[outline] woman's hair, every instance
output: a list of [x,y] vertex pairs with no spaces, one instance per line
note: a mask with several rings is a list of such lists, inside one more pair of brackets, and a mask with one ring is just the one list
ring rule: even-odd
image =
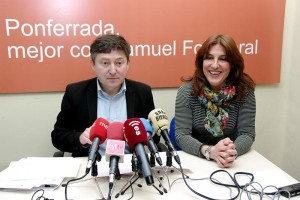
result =
[[127,59],[127,62],[129,62],[129,58],[131,51],[130,45],[129,44],[125,39],[125,38],[120,35],[114,34],[105,34],[107,35],[102,35],[96,38],[93,42],[90,47],[91,61],[92,59],[93,64],[95,64],[95,59],[97,54],[102,53],[109,53],[114,50],[120,50],[124,52]]
[[182,76],[181,80],[185,82],[190,81],[192,82],[193,91],[192,95],[197,96],[201,89],[201,85],[204,84],[208,87],[210,85],[204,74],[203,69],[203,60],[207,58],[209,51],[211,47],[217,44],[221,45],[224,49],[226,54],[226,58],[228,62],[232,65],[230,72],[227,79],[236,89],[236,94],[234,99],[239,100],[246,96],[248,92],[255,89],[255,83],[251,77],[248,74],[244,73],[244,60],[241,54],[238,49],[236,44],[232,37],[228,35],[220,34],[210,36],[202,45],[201,48],[197,51],[195,63],[196,68],[193,76],[186,79],[185,80]]

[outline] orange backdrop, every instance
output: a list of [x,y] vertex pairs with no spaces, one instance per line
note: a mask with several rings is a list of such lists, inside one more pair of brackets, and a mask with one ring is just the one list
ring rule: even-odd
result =
[[133,49],[128,78],[146,82],[154,88],[165,87],[177,87],[181,84],[180,77],[192,75],[194,68],[195,51],[208,36],[215,33],[225,33],[231,35],[236,41],[245,59],[246,67],[246,72],[252,76],[258,84],[280,83],[280,73],[283,29],[285,0],[229,0],[225,1],[215,0],[192,0],[188,1],[176,0],[130,0],[122,1],[100,0],[0,0],[0,34],[1,38],[0,61],[0,93],[11,93],[57,91],[63,91],[68,83],[95,77],[90,67],[89,46],[97,35],[114,32],[122,34],[130,43]]

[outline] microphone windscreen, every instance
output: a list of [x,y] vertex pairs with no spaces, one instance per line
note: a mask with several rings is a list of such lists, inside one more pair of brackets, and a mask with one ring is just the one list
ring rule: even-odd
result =
[[107,129],[107,139],[119,140],[124,141],[125,139],[124,140],[123,127],[123,123],[121,122],[113,122],[111,123],[110,123]]
[[106,119],[102,118],[98,118],[94,123],[91,128],[90,131],[90,135],[89,137],[92,142],[96,136],[97,137],[100,139],[100,144],[101,144],[106,140],[107,136],[107,129],[109,125],[109,123]]
[[169,122],[168,118],[166,114],[162,109],[158,108],[153,110],[149,113],[148,118],[150,122],[151,123],[155,133],[157,133],[159,136],[161,132],[163,130],[169,130]]
[[147,133],[145,128],[142,122],[139,118],[130,118],[125,121],[123,127],[123,131],[125,138],[126,141],[130,149],[131,148],[133,150],[135,148],[136,144],[141,143],[144,145],[147,145],[148,141]]
[[110,161],[110,157],[113,156],[118,156],[119,158],[119,162],[123,163],[124,161],[125,145],[125,141],[123,140],[119,140],[109,139],[108,137],[107,142],[105,155],[107,163],[108,162]]
[[142,122],[149,136],[149,133],[151,138],[154,136],[155,132],[154,132],[152,127],[149,121],[150,120],[148,120],[144,118],[140,118],[140,119]]

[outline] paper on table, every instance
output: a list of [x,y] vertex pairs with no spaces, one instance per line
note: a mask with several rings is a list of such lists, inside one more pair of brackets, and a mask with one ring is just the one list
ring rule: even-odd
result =
[[41,179],[15,180],[0,180],[0,188],[5,189],[29,190],[42,189],[49,190],[53,190],[60,186],[64,178],[57,178],[53,179]]
[[8,168],[7,168],[0,173],[0,188],[21,189],[32,189],[37,188],[54,189],[59,186],[65,177],[76,177],[81,164],[81,160],[70,157],[63,157],[59,158],[51,157],[30,157],[28,158],[24,158],[18,161],[11,162]]

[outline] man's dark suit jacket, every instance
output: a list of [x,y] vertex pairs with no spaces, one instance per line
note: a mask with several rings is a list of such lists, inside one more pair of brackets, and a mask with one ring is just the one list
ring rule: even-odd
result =
[[[65,152],[71,152],[74,157],[84,156],[88,155],[89,148],[86,148],[80,143],[79,138],[81,134],[86,128],[90,127],[97,118],[97,78],[91,79],[67,85],[61,106],[61,110],[59,113],[51,135],[53,145],[58,149]],[[126,79],[125,78],[126,86],[127,119],[134,117],[143,118],[148,118],[148,114],[155,108],[151,88],[146,84]],[[155,142],[159,143],[159,137],[154,137]]]

